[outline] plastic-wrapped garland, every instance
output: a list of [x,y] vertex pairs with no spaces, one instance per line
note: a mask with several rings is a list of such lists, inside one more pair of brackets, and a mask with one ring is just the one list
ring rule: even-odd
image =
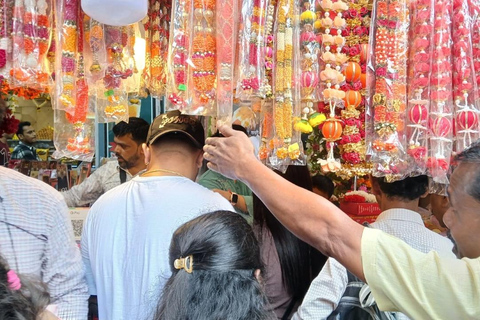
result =
[[374,153],[372,159],[374,166],[373,175],[378,176],[385,176],[390,182],[401,178],[409,171],[405,149],[405,118],[406,100],[407,56],[409,24],[409,17],[407,5],[405,1],[388,2],[384,0],[378,0],[374,6],[376,13],[375,47],[370,51],[375,53],[375,73],[376,77],[375,90],[372,101],[372,105],[374,109],[373,126],[374,131],[373,144]]
[[452,30],[454,42],[453,59],[454,63],[453,84],[453,92],[455,101],[456,135],[456,152],[460,152],[469,147],[471,143],[477,140],[479,136],[478,117],[479,112],[478,99],[479,100],[474,70],[474,66],[472,56],[473,51],[472,40],[472,34],[473,18],[470,13],[469,8],[469,3],[461,1],[453,1],[453,28]]
[[430,80],[431,93],[430,100],[431,101],[429,118],[430,132],[430,139],[429,157],[427,163],[429,173],[432,177],[433,181],[444,184],[448,183],[447,173],[449,168],[452,149],[452,122],[453,118],[452,97],[452,79],[453,75],[452,68],[452,36],[451,31],[453,4],[453,0],[442,0],[436,2],[434,8],[435,13],[433,55],[432,74]]
[[430,78],[432,67],[433,22],[434,14],[433,10],[434,4],[432,0],[417,0],[412,3],[412,11],[411,27],[413,30],[413,39],[411,39],[409,71],[410,69],[409,79],[410,78],[408,90],[408,109],[407,126],[408,154],[413,160],[413,166],[412,171],[420,174],[426,171],[427,150],[428,146],[427,133],[428,135],[427,127],[428,115],[430,111]]
[[185,0],[173,0],[171,27],[171,35],[169,41],[169,48],[168,65],[171,67],[168,78],[167,93],[169,103],[166,109],[178,109],[183,112],[187,105],[187,94],[188,90],[187,77],[187,70],[188,66],[186,62],[187,60],[190,32],[189,34],[188,21],[186,11],[187,5]]

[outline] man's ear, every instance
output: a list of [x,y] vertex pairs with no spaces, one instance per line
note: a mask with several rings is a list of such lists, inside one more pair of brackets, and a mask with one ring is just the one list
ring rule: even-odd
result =
[[261,283],[262,283],[261,271],[260,269],[256,269],[254,272],[254,275],[258,282]]
[[444,208],[450,208],[450,205],[449,200],[447,196],[443,196],[442,198],[441,205]]
[[371,175],[369,176],[372,187],[372,191],[374,195],[379,196],[382,194],[381,189],[379,184],[377,180]]
[[147,146],[146,143],[143,143],[142,146],[142,151],[145,157],[145,165],[148,165],[150,163],[151,155],[151,151],[150,147]]
[[203,164],[203,150],[200,150],[197,156],[196,161],[197,168],[201,168]]

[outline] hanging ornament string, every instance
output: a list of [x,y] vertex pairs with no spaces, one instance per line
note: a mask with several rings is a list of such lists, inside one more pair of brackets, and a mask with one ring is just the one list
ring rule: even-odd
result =
[[235,56],[234,54],[236,47],[236,37],[235,24],[237,20],[237,11],[235,0],[218,0],[216,6],[217,6],[216,23],[217,46],[216,51],[218,52],[217,63],[217,68],[218,72],[217,79],[218,86],[217,93],[217,119],[224,121],[230,121],[233,111],[233,97],[234,83],[233,74],[234,70],[233,68]]
[[453,76],[452,69],[452,31],[451,33],[452,22],[453,0],[442,0],[436,2],[434,9],[435,13],[434,28],[433,62],[432,67],[432,75],[430,79],[431,95],[431,101],[429,118],[430,130],[430,139],[429,157],[427,163],[428,170],[434,181],[439,183],[448,184],[447,171],[449,166],[452,149],[452,130],[445,131],[442,127],[447,126],[451,127],[453,118],[452,97],[452,80]]
[[192,44],[192,54],[191,58],[193,65],[191,69],[194,92],[195,90],[191,112],[195,114],[204,114],[212,111],[213,105],[215,98],[216,70],[216,49],[215,26],[215,0],[194,0],[194,28]]
[[73,110],[76,104],[75,99],[75,80],[76,64],[77,42],[78,44],[77,33],[78,7],[78,0],[63,0],[63,10],[62,23],[61,36],[59,37],[61,50],[61,81],[58,85],[60,88],[60,96],[59,100],[61,104],[60,109],[64,110],[68,113],[74,113]]
[[478,124],[470,127],[466,128],[465,123],[462,119],[468,112],[472,112],[478,115],[480,111],[477,103],[479,99],[474,66],[472,58],[473,47],[472,42],[472,36],[473,18],[469,9],[469,2],[453,1],[453,28],[452,30],[454,42],[453,57],[454,64],[453,81],[453,92],[455,103],[456,122],[460,125],[456,133],[456,146],[455,151],[460,152],[467,148],[475,141],[479,138],[480,134]]
[[172,36],[169,42],[169,48],[168,65],[171,66],[172,70],[168,78],[167,92],[169,103],[166,109],[178,109],[184,112],[187,105],[188,86],[187,81],[187,70],[188,66],[186,62],[188,54],[189,39],[190,35],[188,25],[187,5],[185,0],[174,0],[173,5],[172,22],[171,26],[172,30]]
[[265,89],[265,93],[266,101],[262,108],[262,116],[263,118],[261,128],[261,144],[259,148],[259,159],[265,162],[271,153],[274,147],[268,142],[273,140],[273,126],[274,122],[273,117],[274,110],[272,101],[273,93],[272,87],[273,85],[273,79],[274,61],[273,57],[274,47],[274,39],[275,37],[273,28],[274,22],[276,0],[271,0],[267,8],[267,12],[265,28],[265,60],[264,64],[265,68],[265,76],[263,85]]
[[409,78],[410,78],[408,90],[408,109],[407,126],[408,154],[413,160],[412,166],[414,166],[411,170],[418,173],[426,173],[427,142],[427,125],[428,115],[430,111],[430,76],[432,69],[433,22],[434,14],[433,10],[434,4],[432,0],[417,0],[412,3],[412,10],[411,27],[414,33],[410,49]]
[[374,112],[373,126],[374,132],[373,146],[374,152],[372,159],[374,166],[373,175],[378,176],[385,176],[389,182],[400,178],[409,170],[406,152],[405,117],[407,90],[406,82],[408,37],[410,23],[407,3],[403,0],[399,1],[376,0],[376,26],[375,34],[376,42],[374,50],[375,56],[375,73],[376,77],[375,90],[372,101]]

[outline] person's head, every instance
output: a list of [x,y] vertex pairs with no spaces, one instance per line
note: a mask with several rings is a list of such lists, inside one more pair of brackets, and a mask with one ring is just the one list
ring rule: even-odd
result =
[[0,128],[3,124],[3,122],[5,118],[7,110],[7,106],[5,101],[0,95]]
[[455,241],[458,256],[462,257],[475,258],[480,257],[480,142],[476,142],[469,148],[457,155],[456,158],[458,165],[453,172],[450,180],[450,184],[447,190],[449,200],[451,207],[444,215],[443,221],[450,230],[451,235]]
[[124,169],[128,169],[144,165],[144,155],[142,145],[146,140],[149,126],[148,122],[140,118],[130,117],[128,123],[122,121],[116,124],[112,129],[114,136],[115,147],[114,151],[117,158],[119,166]]
[[[299,239],[283,226],[268,209],[258,197],[254,193],[253,197],[254,217],[254,225],[260,227],[262,240],[263,234],[266,228],[273,238],[278,255],[280,263],[283,284],[290,294],[301,300],[306,293],[312,280],[318,273],[325,262],[327,258],[318,251]],[[298,186],[307,190],[312,191],[312,180],[307,166],[298,166],[290,165],[284,173],[277,171],[275,172],[290,182]]]
[[169,252],[169,261],[172,273],[164,288],[154,319],[177,319],[181,320],[192,319],[250,319],[254,320],[273,319],[266,309],[267,301],[259,281],[262,266],[259,247],[252,229],[245,220],[236,213],[224,211],[218,211],[202,215],[180,226],[173,235]]
[[30,122],[26,121],[19,123],[18,129],[16,134],[20,141],[28,145],[33,145],[37,140],[37,138],[35,130],[31,124]]
[[428,187],[428,178],[425,174],[419,176],[411,177],[407,177],[401,180],[391,182],[387,182],[385,178],[381,177],[371,177],[372,185],[372,191],[376,197],[376,198],[381,210],[383,211],[391,207],[402,208],[412,208],[417,211],[419,198],[427,193]]
[[448,209],[450,208],[450,204],[447,196],[443,195],[435,194],[431,194],[429,195],[430,201],[430,206],[432,214],[434,215],[442,227],[446,227],[443,221],[443,217]]
[[0,255],[0,319],[23,320],[36,320],[45,309],[49,303],[50,299],[49,295],[46,290],[46,286],[40,283],[37,283],[17,274],[9,268],[8,264],[4,258]]
[[329,200],[330,200],[334,192],[334,184],[331,179],[323,175],[316,175],[312,177],[313,191],[315,193]]
[[182,174],[194,180],[203,161],[203,153],[202,149],[205,142],[204,129],[202,124],[195,116],[183,115],[177,110],[173,110],[161,115],[155,118],[149,129],[146,144],[143,145],[146,163],[150,163],[146,169],[150,170],[157,167],[177,171],[182,171]]

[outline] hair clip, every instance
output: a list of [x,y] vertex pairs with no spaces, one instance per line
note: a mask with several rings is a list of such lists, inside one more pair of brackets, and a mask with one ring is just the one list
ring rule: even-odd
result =
[[193,269],[193,256],[191,255],[188,256],[184,258],[182,258],[176,259],[174,262],[174,268],[178,270],[183,269],[188,273],[192,273]]
[[14,270],[9,270],[7,273],[7,279],[9,286],[10,289],[15,291],[20,289],[21,287],[21,282],[18,276]]

